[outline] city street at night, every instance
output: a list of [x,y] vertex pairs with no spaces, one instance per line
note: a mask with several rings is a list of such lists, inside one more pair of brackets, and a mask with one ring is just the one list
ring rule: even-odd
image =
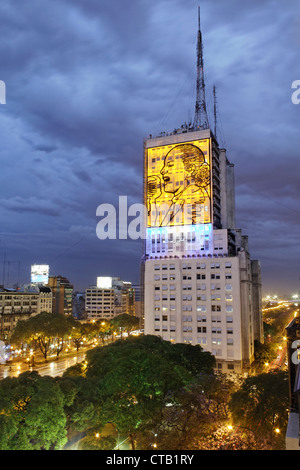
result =
[[42,360],[33,367],[29,366],[25,361],[16,361],[9,364],[0,364],[0,380],[9,377],[17,377],[23,372],[35,370],[42,376],[48,375],[52,377],[60,376],[64,373],[66,369],[78,363],[82,362],[85,358],[85,352],[79,352],[75,354],[70,355],[56,359],[51,358],[46,362]]

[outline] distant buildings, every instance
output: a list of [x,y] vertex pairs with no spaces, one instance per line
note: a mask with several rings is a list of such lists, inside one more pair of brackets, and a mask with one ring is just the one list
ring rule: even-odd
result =
[[27,320],[31,317],[43,312],[66,315],[72,315],[79,320],[90,320],[102,318],[109,319],[121,314],[138,315],[140,310],[135,308],[139,303],[139,287],[135,289],[130,282],[122,280],[118,277],[98,277],[96,285],[90,287],[82,292],[74,292],[73,284],[63,275],[49,276],[50,269],[48,264],[31,264],[30,283],[21,287],[9,288],[0,285],[0,340],[7,340],[19,320]]
[[73,311],[73,286],[66,277],[60,276],[49,276],[48,285],[51,289],[53,298],[52,303],[52,313],[59,314],[72,315]]
[[19,289],[7,289],[0,285],[0,339],[6,339],[9,333],[11,333],[19,320],[26,320],[33,316],[43,312],[52,313],[52,293],[50,288],[45,286],[39,286],[31,284],[28,284]]
[[74,292],[73,295],[73,314],[74,318],[79,320],[85,318],[85,292]]
[[20,287],[12,288],[6,288],[0,285],[0,339],[7,340],[19,320],[27,320],[31,317],[43,312],[67,315],[73,315],[77,320],[105,318],[109,319],[121,314],[135,315],[135,308],[136,302],[135,295],[136,291],[132,286],[131,282],[124,281],[117,277],[97,277],[97,286],[91,286],[84,292],[74,292],[73,286],[67,278],[61,275],[55,276],[49,276],[49,265],[41,265],[33,264],[31,268],[31,282]]
[[116,277],[97,277],[97,286],[90,286],[85,293],[85,309],[87,318],[95,320],[101,318],[106,319],[110,319],[116,316],[116,315],[125,314],[135,315],[135,306],[134,289],[131,283]]

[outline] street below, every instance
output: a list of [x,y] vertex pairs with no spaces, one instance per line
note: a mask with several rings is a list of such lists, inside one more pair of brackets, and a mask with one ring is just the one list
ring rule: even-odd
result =
[[28,371],[37,371],[42,377],[47,375],[52,377],[61,376],[68,368],[84,361],[87,348],[71,355],[63,356],[58,358],[49,356],[47,362],[41,360],[37,363],[33,367],[29,365],[23,360],[13,361],[10,363],[0,365],[0,380],[1,380],[7,377],[18,377],[22,373]]

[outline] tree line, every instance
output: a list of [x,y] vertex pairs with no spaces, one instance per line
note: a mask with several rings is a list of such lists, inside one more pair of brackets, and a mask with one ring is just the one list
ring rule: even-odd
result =
[[105,340],[112,339],[118,334],[122,337],[124,333],[128,333],[138,328],[140,323],[139,318],[126,314],[119,315],[109,320],[102,319],[92,322],[80,322],[73,317],[59,314],[50,314],[45,311],[24,321],[19,321],[9,339],[10,344],[23,347],[26,345],[34,351],[40,351],[46,361],[51,351],[55,351],[57,358],[71,340],[78,351],[83,343],[84,339],[91,340],[97,338],[104,344]]
[[[60,377],[41,377],[36,371],[23,373],[19,377],[3,379],[0,383],[0,450],[62,449],[70,439],[80,435],[79,449],[117,449],[120,438],[125,439],[131,449],[183,450],[268,449],[284,449],[284,437],[288,414],[288,382],[286,373],[282,371],[245,378],[233,375],[224,375],[214,372],[215,357],[200,347],[187,344],[174,344],[155,336],[145,335],[136,337],[132,336],[87,350],[86,361],[70,368]],[[116,432],[107,433],[108,426]]]

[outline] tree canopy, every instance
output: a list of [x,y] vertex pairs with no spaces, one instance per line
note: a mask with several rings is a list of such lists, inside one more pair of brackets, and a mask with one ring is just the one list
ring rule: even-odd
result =
[[[201,347],[187,344],[173,344],[158,337],[146,335],[137,337],[132,336],[88,351],[84,362],[70,368],[60,377],[40,377],[37,372],[27,372],[16,378],[7,378],[0,381],[0,450],[62,449],[67,440],[79,435],[82,440],[80,449],[106,449],[115,447],[116,438],[128,439],[132,449],[151,449],[154,443],[158,450],[267,449],[284,448],[283,438],[287,421],[288,397],[288,383],[286,373],[282,372],[263,374],[237,379],[214,372],[215,360],[211,354],[203,351]],[[274,436],[275,427],[281,430],[281,438]],[[109,426],[115,430],[114,434],[107,432]],[[228,423],[235,425],[231,432]]]
[[87,379],[94,379],[97,386],[101,404],[101,412],[103,424],[110,421],[115,423],[118,429],[128,434],[134,448],[134,436],[138,429],[145,424],[169,402],[171,402],[175,394],[190,384],[195,382],[198,374],[212,372],[214,364],[214,358],[211,354],[203,352],[200,346],[181,345],[178,347],[155,336],[148,336],[130,337],[124,340],[120,340],[105,347],[95,348],[87,352],[87,364],[86,375]]
[[67,441],[66,419],[64,411],[64,396],[60,388],[51,377],[42,377],[36,372],[26,372],[15,378],[6,378],[0,381],[0,450],[53,450],[62,448]]
[[132,315],[124,314],[120,314],[110,320],[110,324],[115,328],[121,333],[121,337],[123,336],[123,332],[129,332],[135,330],[139,327],[140,323],[140,319],[139,318]]
[[275,434],[274,429],[284,430],[287,424],[289,404],[288,377],[286,371],[275,371],[273,372],[260,374],[256,376],[250,376],[246,378],[239,390],[232,395],[229,406],[234,422],[254,432],[256,436],[260,436],[274,438]]
[[[46,360],[50,349],[51,343],[54,338],[63,338],[71,333],[77,326],[76,320],[71,316],[43,312],[39,314],[31,317],[27,320],[18,322],[11,336],[10,341],[13,344],[32,343],[38,347]],[[59,353],[61,351],[61,347],[58,350]]]

